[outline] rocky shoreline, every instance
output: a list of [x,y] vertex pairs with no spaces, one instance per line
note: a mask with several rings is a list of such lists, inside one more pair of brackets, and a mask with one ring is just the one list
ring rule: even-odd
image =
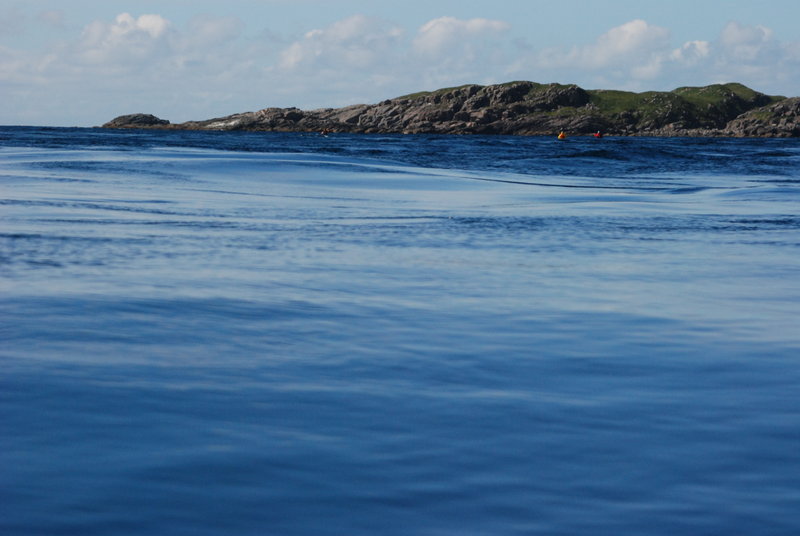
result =
[[681,88],[668,92],[650,92],[638,93],[610,90],[585,90],[576,85],[547,84],[520,81],[486,86],[470,85],[412,94],[376,103],[306,111],[295,108],[270,108],[206,120],[174,124],[149,114],[133,114],[120,116],[101,126],[107,128],[270,131],[289,132],[335,132],[362,133],[551,135],[563,131],[571,135],[590,135],[598,131],[606,135],[638,136],[761,137],[800,137],[800,97],[769,96],[736,83]]

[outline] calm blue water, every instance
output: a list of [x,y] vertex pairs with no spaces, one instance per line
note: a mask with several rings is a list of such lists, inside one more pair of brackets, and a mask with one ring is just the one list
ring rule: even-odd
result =
[[800,141],[620,138],[555,140],[548,138],[384,136],[113,131],[1,127],[0,133],[0,532],[4,535],[532,535],[800,534]]

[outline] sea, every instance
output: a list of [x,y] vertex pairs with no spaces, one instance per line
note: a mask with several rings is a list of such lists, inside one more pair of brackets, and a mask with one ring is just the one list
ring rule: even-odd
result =
[[2,126],[0,133],[0,535],[234,536],[800,535],[800,140],[619,137],[539,137],[154,131]]

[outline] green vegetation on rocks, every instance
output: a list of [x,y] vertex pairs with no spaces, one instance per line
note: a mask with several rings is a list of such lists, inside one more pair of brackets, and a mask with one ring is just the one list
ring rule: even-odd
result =
[[305,111],[294,108],[270,108],[202,121],[175,124],[144,114],[121,116],[103,126],[109,128],[158,128],[210,130],[291,131],[319,131],[342,132],[551,135],[563,130],[572,135],[588,135],[599,130],[608,135],[698,136],[750,136],[799,137],[797,100],[763,94],[738,83],[718,84],[701,87],[681,87],[669,92],[650,91],[641,93],[613,90],[585,90],[573,84],[544,84],[526,81],[514,81],[500,84],[484,86],[473,84],[414,93],[372,104],[353,105],[342,108]]

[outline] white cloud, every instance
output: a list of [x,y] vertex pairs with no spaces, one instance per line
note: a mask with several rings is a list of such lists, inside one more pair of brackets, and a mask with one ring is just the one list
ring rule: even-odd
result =
[[[162,115],[173,120],[200,118],[213,113],[241,111],[233,102],[242,95],[253,95],[263,85],[256,62],[273,62],[275,56],[266,40],[256,45],[240,40],[244,25],[238,18],[196,17],[183,28],[176,28],[169,20],[158,14],[133,15],[122,13],[111,20],[97,20],[85,26],[82,32],[70,41],[59,42],[40,52],[0,49],[0,84],[11,84],[3,108],[15,106],[12,102],[37,102],[36,113],[45,117],[55,113],[68,113],[97,123],[119,114],[134,111],[145,111]],[[44,26],[56,20],[40,20]],[[27,122],[42,123],[37,118]]]
[[170,25],[168,21],[159,15],[146,14],[136,18],[127,13],[122,13],[116,17],[114,23],[106,23],[98,21],[88,26],[83,37],[90,42],[106,42],[111,43],[118,42],[127,37],[141,33],[145,33],[154,39],[164,35]]
[[126,12],[117,16],[113,23],[98,21],[93,22],[84,29],[81,39],[73,48],[77,56],[87,63],[100,64],[112,62],[119,64],[144,61],[163,55],[168,45],[165,41],[170,28],[170,22],[158,15],[142,15],[136,19]]
[[776,41],[770,29],[759,25],[753,26],[742,25],[736,22],[726,24],[716,41],[690,41],[669,54],[668,74],[689,84],[698,85],[719,82],[741,82],[757,90],[767,92],[779,92],[778,85],[786,86],[786,81],[793,78],[797,81],[797,74],[800,70],[800,58],[797,53],[800,48],[800,43],[781,43]]
[[668,46],[669,38],[669,33],[667,29],[652,25],[642,20],[634,20],[614,28],[600,36],[595,44],[587,47],[583,51],[583,60],[590,66],[601,67],[609,65],[617,65],[623,61],[632,61],[640,68],[642,63],[650,63],[653,55],[662,51]]
[[707,41],[700,41],[697,40],[684,43],[681,47],[672,51],[669,56],[669,60],[689,66],[698,64],[710,56],[711,50],[711,44]]
[[758,59],[764,49],[769,47],[773,32],[769,29],[759,25],[755,26],[743,26],[736,22],[730,22],[723,30],[720,37],[719,42],[721,46],[729,56],[737,60],[750,62]]
[[393,51],[403,34],[403,30],[386,22],[360,15],[356,15],[337,22],[323,29],[315,29],[308,32],[299,40],[294,42],[282,52],[279,65],[282,69],[309,72],[320,70],[349,68],[360,70],[373,67]]
[[542,50],[523,49],[520,60],[511,65],[510,72],[519,77],[542,81],[554,80],[577,83],[586,87],[603,87],[638,91],[654,89],[667,90],[683,85],[704,85],[714,83],[738,81],[763,92],[779,92],[777,86],[786,86],[788,80],[794,79],[800,88],[799,43],[780,43],[775,40],[771,30],[762,26],[748,26],[733,22],[726,25],[716,40],[690,40],[677,47],[671,43],[669,30],[651,24],[643,20],[632,20],[601,35],[592,44],[569,47],[553,47]]
[[550,70],[558,74],[578,71],[583,73],[594,74],[604,81],[610,82],[614,80],[624,81],[625,86],[637,85],[641,80],[651,80],[660,74],[665,54],[669,49],[669,31],[664,28],[652,25],[643,20],[636,19],[618,26],[599,36],[594,43],[582,46],[576,46],[569,49],[559,48],[551,48],[536,52],[526,61],[528,68]]
[[[266,28],[247,28],[243,21],[230,17],[196,17],[180,27],[158,14],[135,16],[124,12],[113,19],[91,22],[81,33],[39,49],[22,49],[6,42],[0,44],[0,84],[5,90],[0,108],[5,121],[54,124],[47,119],[52,114],[67,114],[96,124],[121,113],[145,111],[179,122],[271,106],[298,106],[304,108],[372,102],[415,91],[471,83],[485,84],[517,79],[578,84],[587,88],[613,88],[634,90],[669,89],[679,86],[739,81],[766,93],[787,93],[786,88],[800,87],[800,42],[779,42],[767,27],[729,23],[716,38],[672,44],[669,30],[637,19],[610,29],[586,45],[535,49],[521,43],[515,50],[510,39],[511,25],[499,20],[438,17],[408,32],[393,22],[355,15],[293,37],[277,37]],[[63,19],[55,12],[27,21],[53,30]],[[0,9],[0,29],[11,24],[20,12]],[[20,108],[40,116],[16,120]]]
[[429,21],[421,27],[413,41],[414,49],[419,53],[431,55],[438,55],[449,52],[453,49],[468,49],[482,39],[495,37],[510,29],[510,25],[506,22],[479,18],[463,20],[452,17],[442,17]]
[[407,88],[413,91],[470,83],[489,83],[505,81],[505,67],[509,62],[508,35],[512,25],[503,21],[480,18],[462,19],[451,17],[440,17],[427,22],[419,28],[410,43],[412,54],[408,54],[406,58],[407,78],[416,82],[417,88]]

